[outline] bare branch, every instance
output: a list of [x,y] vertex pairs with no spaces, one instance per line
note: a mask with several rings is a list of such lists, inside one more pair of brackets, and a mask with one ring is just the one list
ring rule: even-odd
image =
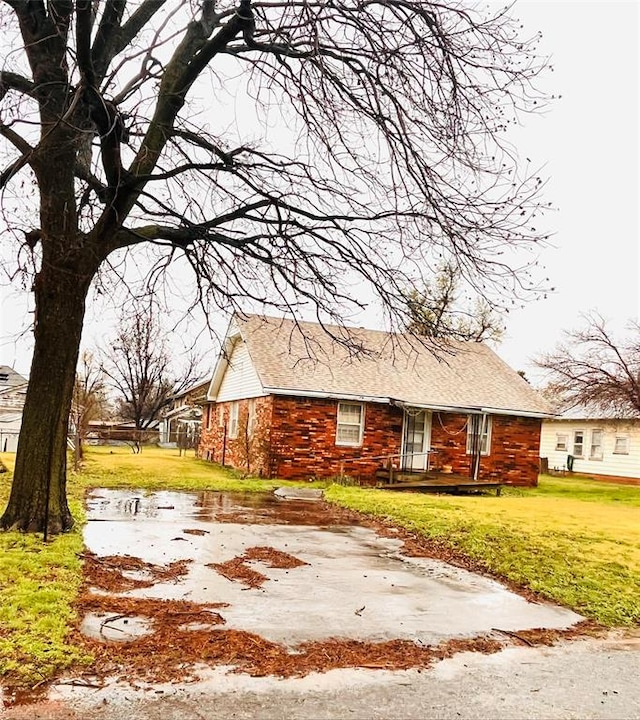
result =
[[31,97],[35,97],[35,88],[34,83],[18,73],[7,71],[0,71],[0,101],[4,98],[6,94],[9,90],[14,90]]
[[640,324],[632,322],[628,324],[629,337],[622,341],[616,340],[608,331],[604,320],[597,312],[584,317],[585,325],[583,329],[567,333],[567,341],[556,348],[555,352],[543,356],[536,361],[537,366],[546,370],[551,389],[569,406],[579,405],[596,408],[602,411],[640,416]]

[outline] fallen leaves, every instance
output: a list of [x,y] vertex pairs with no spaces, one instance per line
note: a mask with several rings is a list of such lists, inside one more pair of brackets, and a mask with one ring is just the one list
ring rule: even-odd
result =
[[242,555],[222,563],[212,563],[205,565],[212,568],[229,580],[242,582],[250,588],[259,588],[267,580],[267,576],[249,567],[247,563],[254,561],[260,562],[272,568],[289,569],[307,565],[307,563],[287,553],[271,547],[256,546],[246,550]]

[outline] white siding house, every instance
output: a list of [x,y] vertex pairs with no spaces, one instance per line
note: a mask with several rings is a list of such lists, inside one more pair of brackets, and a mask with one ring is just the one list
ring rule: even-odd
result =
[[0,452],[16,452],[22,417],[22,412],[24,405],[28,383],[26,379],[8,366],[0,366]]
[[640,479],[640,417],[630,417],[620,418],[606,417],[606,413],[583,408],[572,410],[557,418],[543,420],[541,437],[540,456],[548,459],[549,470],[571,470],[577,474]]

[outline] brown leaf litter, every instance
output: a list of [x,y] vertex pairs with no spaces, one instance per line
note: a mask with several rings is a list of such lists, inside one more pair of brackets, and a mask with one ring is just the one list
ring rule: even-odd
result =
[[210,567],[229,580],[241,582],[251,588],[261,587],[268,577],[248,566],[247,562],[258,561],[271,568],[284,569],[290,569],[309,564],[287,553],[271,547],[261,546],[256,546],[246,550],[242,555],[231,559],[223,563],[210,563],[205,566]]
[[[84,571],[86,580],[90,580],[91,586],[103,590],[111,592],[124,592],[135,589],[150,587],[160,582],[177,581],[188,573],[188,565],[193,561],[189,560],[176,561],[167,565],[156,565],[148,563],[139,558],[127,555],[98,556],[90,552],[85,552],[80,555],[85,560]],[[133,577],[124,573],[136,573],[139,577]]]

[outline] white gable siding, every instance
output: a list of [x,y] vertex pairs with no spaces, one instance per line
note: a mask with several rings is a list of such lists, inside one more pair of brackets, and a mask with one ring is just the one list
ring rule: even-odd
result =
[[265,395],[262,385],[253,365],[246,344],[240,339],[234,346],[217,395],[216,402],[222,402]]
[[[591,475],[607,475],[634,478],[640,478],[640,421],[582,420],[544,420],[542,426],[540,456],[548,458],[549,468],[566,469],[568,455],[574,455],[573,447],[575,432],[581,430],[584,434],[584,452],[582,458],[576,456],[573,466],[573,473]],[[602,459],[593,459],[589,457],[593,430],[602,430]],[[628,437],[628,454],[613,454],[617,437]],[[567,436],[568,445],[566,450],[556,450],[557,438],[558,434]]]

